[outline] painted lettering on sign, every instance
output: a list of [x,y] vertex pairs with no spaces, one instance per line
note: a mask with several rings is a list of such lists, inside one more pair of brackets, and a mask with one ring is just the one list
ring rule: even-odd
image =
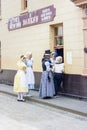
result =
[[23,19],[23,23],[22,26],[24,26],[32,24],[36,24],[38,21],[38,16],[33,16],[35,17],[31,17],[29,18]]
[[21,22],[19,16],[17,17],[13,17],[15,18],[10,19],[8,25],[9,23],[9,29],[12,30],[16,28],[21,28]]
[[47,21],[49,21],[51,19],[52,13],[51,9],[49,8],[42,10],[41,19],[42,22]]
[[9,31],[21,28],[28,27],[34,25],[43,23],[48,22],[53,20],[56,14],[56,10],[53,5],[46,7],[29,13],[26,13],[22,15],[12,18],[9,19],[8,24],[8,29]]

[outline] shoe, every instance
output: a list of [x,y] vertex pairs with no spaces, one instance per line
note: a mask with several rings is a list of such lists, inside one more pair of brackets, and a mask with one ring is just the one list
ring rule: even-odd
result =
[[25,102],[25,99],[21,99],[21,102]]
[[25,99],[17,99],[17,101],[24,102],[25,102]]
[[57,96],[57,94],[52,95],[55,96]]

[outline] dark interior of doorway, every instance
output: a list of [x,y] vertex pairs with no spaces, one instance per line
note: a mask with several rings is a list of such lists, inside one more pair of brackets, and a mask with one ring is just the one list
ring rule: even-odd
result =
[[62,48],[55,48],[55,50],[58,54],[58,56],[62,56],[63,60],[64,63],[64,49]]

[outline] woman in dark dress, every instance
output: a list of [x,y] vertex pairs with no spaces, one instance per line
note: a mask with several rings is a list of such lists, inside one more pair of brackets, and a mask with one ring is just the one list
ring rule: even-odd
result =
[[50,54],[50,52],[49,51],[45,51],[44,58],[42,60],[42,66],[43,70],[41,78],[40,86],[39,91],[39,97],[44,98],[46,98],[53,97],[55,93],[54,84],[53,79],[53,75],[51,69]]

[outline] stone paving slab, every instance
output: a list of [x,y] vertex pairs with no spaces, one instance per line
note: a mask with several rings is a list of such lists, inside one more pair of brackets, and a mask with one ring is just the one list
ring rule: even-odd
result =
[[[30,91],[30,95],[31,93],[32,97],[26,97],[26,100],[30,100],[34,102],[40,103],[46,105],[59,109],[70,112],[80,115],[87,117],[87,101],[77,99],[64,96],[59,95],[59,96],[49,99],[40,99],[38,95],[38,91],[32,90],[34,91]],[[2,84],[0,84],[0,92],[2,92],[15,96],[17,96],[17,93],[14,93],[13,90],[13,86]]]

